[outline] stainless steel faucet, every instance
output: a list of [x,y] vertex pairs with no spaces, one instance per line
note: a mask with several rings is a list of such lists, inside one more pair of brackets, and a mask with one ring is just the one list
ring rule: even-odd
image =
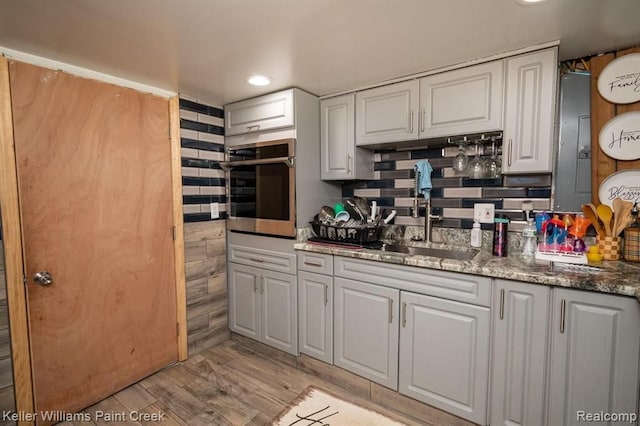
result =
[[[432,243],[432,221],[437,220],[442,220],[442,216],[432,214],[431,205],[431,196],[425,202],[425,219],[424,226],[425,228],[424,241],[429,244]],[[418,197],[419,193],[418,182],[419,184],[419,172],[416,171],[415,175],[415,187],[412,211],[412,217],[416,220],[419,216],[419,206],[420,202]]]

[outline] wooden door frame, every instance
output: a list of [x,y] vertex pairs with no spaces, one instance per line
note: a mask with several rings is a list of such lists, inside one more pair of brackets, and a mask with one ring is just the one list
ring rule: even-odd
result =
[[[35,413],[29,331],[27,300],[24,282],[23,239],[21,226],[20,203],[18,185],[10,88],[9,63],[6,57],[0,53],[0,205],[5,261],[5,270],[11,346],[16,412],[21,413]],[[187,333],[183,211],[181,171],[181,150],[179,116],[179,97],[175,95],[168,99],[169,128],[171,148],[171,165],[174,233],[174,248],[176,303],[176,319],[178,331],[178,361],[188,359]],[[20,421],[19,424],[32,424],[33,422]]]

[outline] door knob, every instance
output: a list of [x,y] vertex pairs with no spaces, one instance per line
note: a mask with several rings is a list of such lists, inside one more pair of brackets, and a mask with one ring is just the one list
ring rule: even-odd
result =
[[35,273],[33,278],[35,283],[42,286],[48,286],[52,284],[53,282],[52,276],[49,272],[45,271],[43,271]]

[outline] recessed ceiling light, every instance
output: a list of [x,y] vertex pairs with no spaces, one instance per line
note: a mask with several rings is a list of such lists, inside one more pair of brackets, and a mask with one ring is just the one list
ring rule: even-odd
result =
[[271,78],[268,77],[263,75],[252,75],[248,77],[247,78],[247,82],[252,85],[259,86],[264,86],[268,85],[272,82]]
[[516,0],[516,3],[523,5],[532,5],[542,3],[548,0]]

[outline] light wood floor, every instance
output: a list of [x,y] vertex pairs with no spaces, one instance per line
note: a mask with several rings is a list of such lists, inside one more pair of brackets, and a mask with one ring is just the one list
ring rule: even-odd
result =
[[[307,357],[296,358],[240,337],[235,338],[161,371],[85,410],[93,418],[91,422],[63,424],[102,424],[117,418],[97,418],[99,413],[128,413],[132,411],[144,413],[162,413],[164,420],[162,425],[266,425],[282,410],[310,385],[324,389],[367,408],[373,409],[398,421],[411,425],[470,425],[466,421],[406,398],[397,399],[394,392],[388,391],[356,376]],[[376,399],[399,410],[393,411],[371,402]],[[110,421],[109,425],[122,424],[146,424],[149,422],[116,422]]]

